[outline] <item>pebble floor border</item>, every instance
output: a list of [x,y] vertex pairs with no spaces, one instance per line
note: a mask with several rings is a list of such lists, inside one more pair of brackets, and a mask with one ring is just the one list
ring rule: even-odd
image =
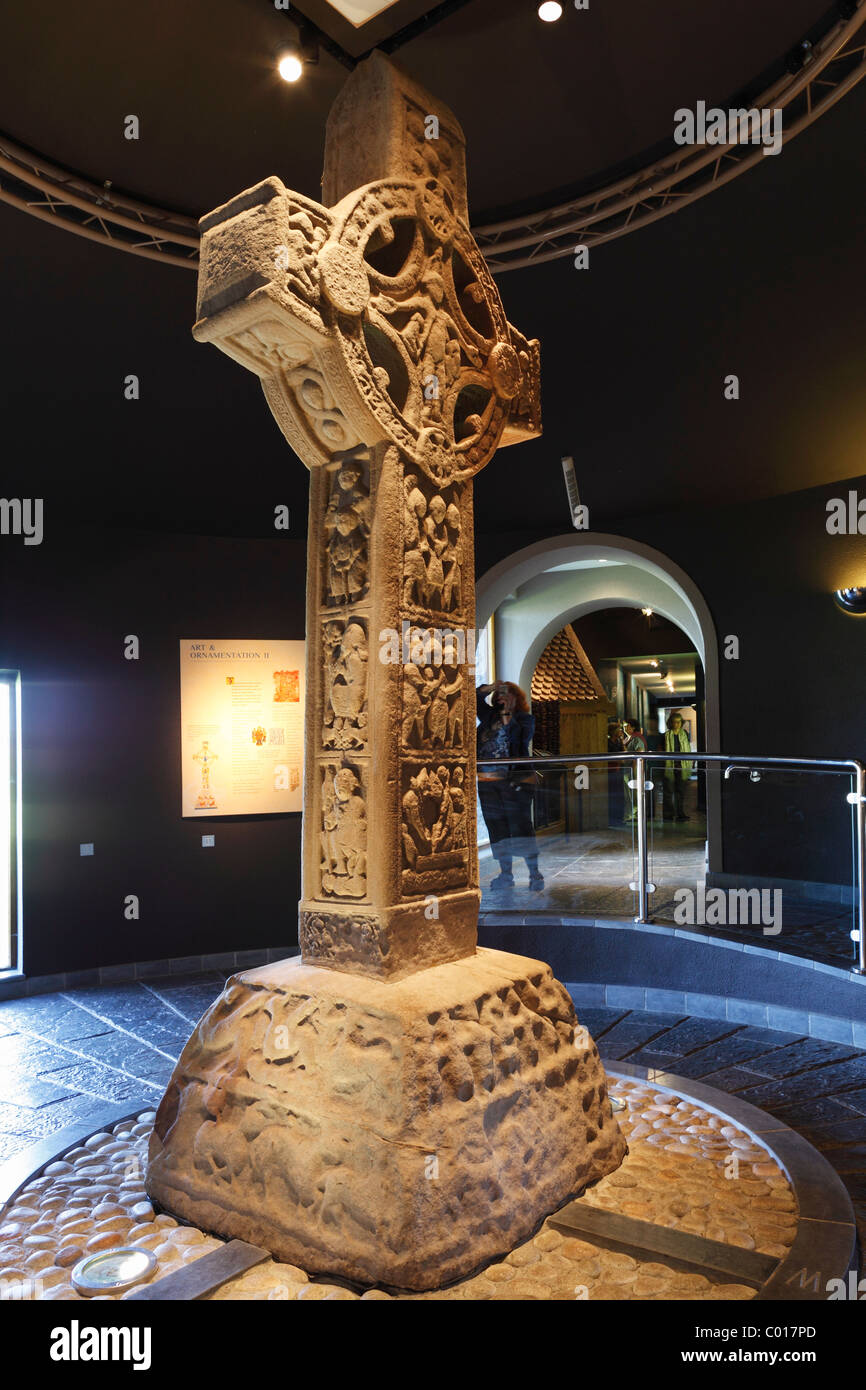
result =
[[[661,1071],[620,1062],[606,1067],[625,1095],[630,1084],[657,1090],[656,1103],[666,1094],[733,1125],[771,1155],[787,1178],[797,1204],[798,1218],[792,1243],[785,1254],[776,1249],[780,1264],[757,1294],[730,1284],[727,1296],[720,1287],[717,1296],[754,1297],[763,1300],[825,1300],[828,1280],[844,1277],[856,1261],[856,1224],[848,1193],[830,1165],[804,1138],[758,1108],[708,1086]],[[29,1148],[0,1167],[0,1210],[11,1210],[23,1189],[44,1177],[46,1169],[63,1161],[63,1155],[88,1147],[88,1138],[127,1131],[142,1134],[153,1114],[146,1101],[130,1112],[129,1105],[107,1107],[99,1116],[65,1130]],[[298,1296],[356,1298],[357,1294],[315,1281]],[[529,1245],[537,1244],[548,1260],[558,1259],[555,1243],[563,1238],[545,1229]],[[501,1279],[524,1274],[521,1247],[505,1260],[514,1263],[493,1266],[493,1272],[502,1271]],[[252,1291],[263,1275],[252,1273],[250,1289],[235,1296],[243,1298],[275,1296]],[[685,1282],[680,1293],[670,1292],[665,1296],[685,1298],[703,1296]],[[219,1243],[196,1232],[196,1239],[207,1245],[194,1253],[219,1248]],[[521,1298],[519,1278],[499,1295]],[[643,1258],[641,1273],[654,1271],[662,1267]],[[178,1225],[170,1217],[155,1217],[155,1224]],[[621,1253],[607,1257],[620,1265],[630,1257]],[[374,1289],[364,1297],[389,1297]],[[577,1249],[583,1242],[571,1240],[568,1244]],[[449,1296],[447,1291],[420,1297]],[[222,1297],[233,1296],[226,1288]],[[461,1297],[473,1297],[468,1290]]]

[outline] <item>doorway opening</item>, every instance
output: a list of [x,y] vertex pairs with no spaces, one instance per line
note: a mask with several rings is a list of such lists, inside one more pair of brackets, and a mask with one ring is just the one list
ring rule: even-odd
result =
[[[518,552],[480,578],[477,591],[477,626],[491,625],[496,677],[516,682],[530,697],[536,725],[532,751],[541,764],[534,773],[535,831],[542,851],[544,889],[531,891],[517,855],[512,907],[590,917],[630,917],[634,912],[636,808],[632,764],[599,762],[564,766],[555,759],[665,749],[676,731],[676,750],[718,751],[718,683],[716,634],[707,606],[691,581],[660,553],[620,538],[577,534],[552,539]],[[719,829],[717,786],[694,764],[681,769],[661,758],[648,772],[654,916],[671,919],[677,886],[703,884]],[[498,882],[496,847],[484,842],[483,819],[480,864],[485,906],[490,902],[489,884]]]

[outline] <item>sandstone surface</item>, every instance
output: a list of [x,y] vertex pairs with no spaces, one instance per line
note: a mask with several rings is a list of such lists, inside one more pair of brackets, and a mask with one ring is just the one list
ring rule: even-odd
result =
[[201,1022],[184,1050],[155,1121],[146,1186],[153,1202],[217,1235],[236,1236],[266,1247],[276,1259],[316,1272],[409,1289],[436,1288],[507,1252],[533,1232],[548,1212],[620,1165],[627,1147],[612,1114],[603,1066],[585,1029],[575,1038],[576,1019],[569,995],[542,962],[482,949],[472,956],[388,984],[286,960],[234,977]]

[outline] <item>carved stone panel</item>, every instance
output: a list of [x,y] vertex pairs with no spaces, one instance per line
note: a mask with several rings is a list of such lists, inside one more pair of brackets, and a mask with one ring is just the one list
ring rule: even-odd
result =
[[461,497],[458,488],[438,489],[414,471],[408,471],[404,478],[403,541],[404,555],[402,601],[407,610],[453,615],[462,611],[464,603],[463,576],[465,557],[462,534]]
[[333,617],[324,622],[322,632],[323,675],[324,685],[322,745],[325,749],[364,749],[367,744],[368,707],[367,702],[368,642],[366,621],[360,617],[342,618]]
[[322,895],[348,899],[365,897],[367,889],[367,818],[365,781],[363,772],[356,767],[334,763],[322,765],[320,855]]
[[351,604],[366,598],[369,590],[369,538],[371,526],[371,507],[368,459],[361,455],[342,459],[329,473],[329,495],[323,522],[323,534],[325,569],[324,597],[327,605]]
[[404,896],[440,892],[468,884],[468,857],[465,771],[458,763],[406,762],[403,768],[401,807],[402,885]]
[[[412,660],[402,665],[401,746],[408,750],[462,750],[466,739],[465,699],[468,677],[466,664],[444,660],[434,644],[439,634],[432,630],[411,628],[405,645]],[[453,647],[446,645],[446,654],[453,654]]]
[[365,964],[380,967],[389,950],[386,930],[375,915],[348,911],[344,913],[314,912],[301,913],[299,943],[305,960],[337,969]]

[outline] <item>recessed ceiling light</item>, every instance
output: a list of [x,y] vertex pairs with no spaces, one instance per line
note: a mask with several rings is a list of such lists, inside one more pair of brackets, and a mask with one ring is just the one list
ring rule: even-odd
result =
[[278,64],[278,73],[283,80],[290,83],[295,83],[303,74],[303,65],[299,57],[294,52],[287,52],[280,56]]
[[554,22],[560,18],[562,14],[562,7],[558,0],[543,0],[543,3],[539,5],[538,12],[539,18],[546,22]]

